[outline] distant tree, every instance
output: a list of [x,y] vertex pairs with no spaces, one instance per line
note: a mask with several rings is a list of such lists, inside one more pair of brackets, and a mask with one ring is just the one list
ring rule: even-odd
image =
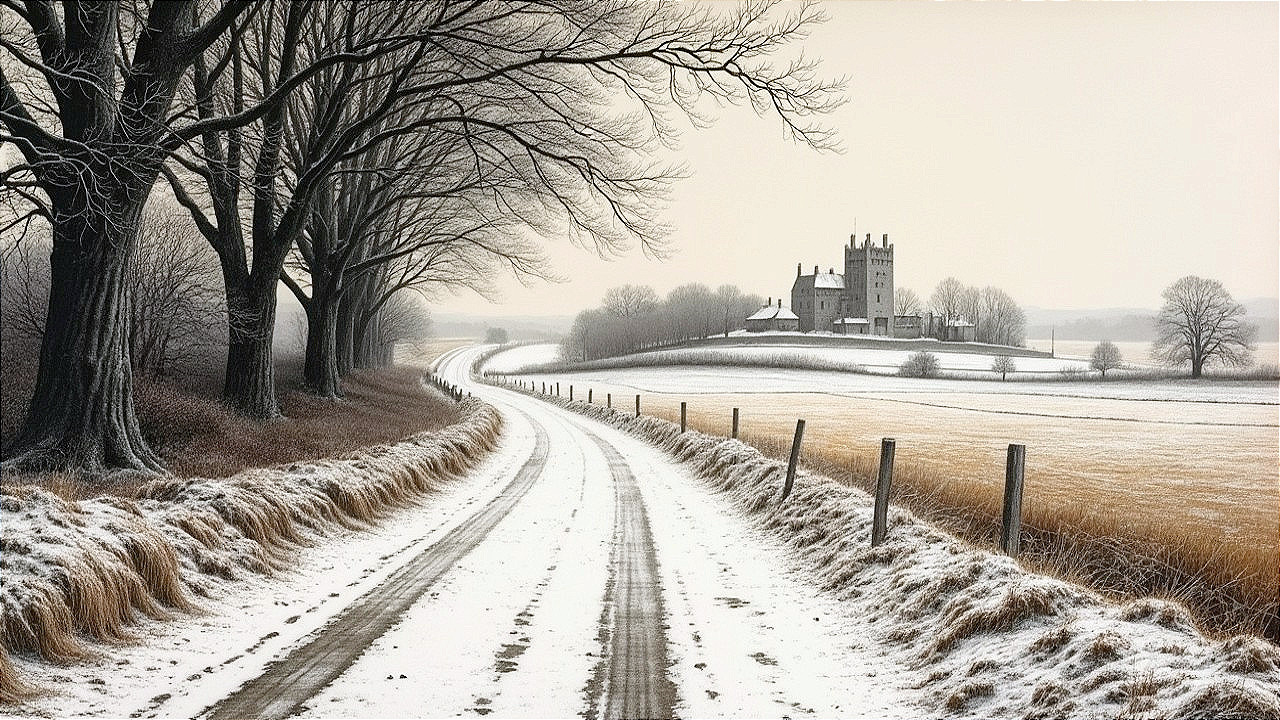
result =
[[1257,326],[1244,322],[1246,310],[1238,304],[1218,281],[1194,276],[1185,276],[1163,291],[1164,303],[1155,320],[1158,335],[1151,352],[1154,359],[1170,366],[1191,365],[1191,378],[1200,378],[1207,363],[1216,362],[1233,367],[1247,366],[1251,363]]
[[486,329],[485,343],[490,344],[506,344],[509,340],[509,336],[507,330],[503,328],[491,327]]
[[975,337],[977,341],[1004,345],[1021,346],[1025,339],[1026,317],[1025,313],[1008,293],[998,288],[988,286],[978,293],[979,302],[970,319],[976,324]]
[[948,277],[937,285],[930,299],[929,306],[934,313],[942,317],[944,321],[953,321],[959,318],[963,313],[963,304],[965,296],[965,287],[960,281],[953,277]]
[[1090,365],[1094,369],[1100,371],[1104,378],[1108,370],[1117,368],[1122,366],[1122,356],[1117,346],[1112,341],[1102,341],[1096,345],[1092,353]]
[[606,291],[602,303],[604,309],[618,317],[628,318],[645,314],[652,311],[659,302],[658,294],[652,288],[646,285],[632,285],[628,284],[611,288]]
[[1000,373],[1002,381],[1006,380],[1007,373],[1016,371],[1016,366],[1012,357],[1005,355],[1000,355],[995,358],[991,367],[992,371]]
[[922,304],[918,295],[911,289],[904,287],[899,287],[895,289],[894,298],[895,315],[904,316],[921,314]]
[[159,376],[171,373],[176,365],[212,355],[212,349],[225,344],[226,318],[221,277],[216,256],[184,211],[172,206],[157,205],[143,210],[137,233],[137,246],[125,278],[127,300],[125,307],[130,315],[128,341],[130,358],[135,373]]
[[935,376],[940,369],[940,364],[936,355],[924,351],[911,354],[899,367],[899,375],[910,377],[917,377],[926,378]]

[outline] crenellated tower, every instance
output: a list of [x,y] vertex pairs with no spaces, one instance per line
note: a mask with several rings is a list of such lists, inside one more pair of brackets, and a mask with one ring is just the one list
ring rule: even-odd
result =
[[870,334],[892,336],[894,324],[894,286],[893,245],[889,243],[887,233],[882,236],[882,245],[877,247],[872,244],[871,234],[867,232],[864,243],[858,246],[856,235],[851,235],[849,244],[845,249],[845,270],[844,275],[846,300],[848,304],[845,313],[848,317],[867,319]]

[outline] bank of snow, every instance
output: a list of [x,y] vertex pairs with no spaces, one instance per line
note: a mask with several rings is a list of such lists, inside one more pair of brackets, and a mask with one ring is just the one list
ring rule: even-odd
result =
[[199,606],[199,598],[217,595],[220,584],[251,574],[268,574],[290,563],[296,548],[333,529],[361,527],[466,471],[492,446],[500,430],[500,416],[489,406],[470,399],[461,404],[462,421],[443,430],[416,435],[396,443],[367,448],[350,456],[248,471],[225,479],[163,479],[142,486],[135,499],[108,496],[72,502],[34,486],[5,486],[0,494],[0,690],[6,703],[20,698],[26,690],[10,660],[11,653],[45,662],[62,663],[92,654],[85,641],[114,641],[128,637],[128,627],[146,618],[161,618]]
[[877,638],[909,652],[928,679],[921,689],[940,712],[949,716],[1062,718],[1083,716],[1189,718],[1280,718],[1280,649],[1261,639],[1244,635],[1219,641],[1201,635],[1180,605],[1151,598],[1116,605],[1082,588],[1028,572],[1007,557],[975,549],[899,510],[891,510],[889,539],[882,547],[870,548],[871,510],[868,495],[823,477],[801,473],[791,497],[783,503],[777,500],[785,467],[742,443],[692,432],[680,433],[676,424],[650,417],[637,418],[596,405],[546,398],[660,445],[730,499],[763,529],[786,543],[825,589],[858,609]]

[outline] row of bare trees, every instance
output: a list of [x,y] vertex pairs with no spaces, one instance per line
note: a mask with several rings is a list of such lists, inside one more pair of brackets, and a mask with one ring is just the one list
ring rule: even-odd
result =
[[1026,315],[1014,299],[1002,289],[990,286],[983,288],[968,286],[953,277],[948,277],[937,285],[928,303],[930,310],[947,322],[963,320],[973,323],[975,331],[975,341],[979,342],[1013,346],[1021,346],[1025,343]]
[[796,141],[824,150],[835,138],[812,119],[840,103],[840,83],[818,80],[809,61],[771,62],[823,18],[810,4],[781,9],[764,2],[735,7],[578,0],[370,2],[351,0],[106,0],[96,3],[0,0],[0,203],[5,243],[43,230],[50,239],[47,301],[34,399],[18,436],[3,449],[6,466],[27,469],[161,469],[139,431],[132,400],[133,367],[146,342],[137,335],[171,332],[163,327],[137,329],[126,307],[157,301],[130,284],[134,267],[149,260],[140,239],[145,207],[154,196],[171,196],[216,257],[226,337],[225,401],[250,417],[278,416],[272,353],[277,290],[282,281],[307,310],[306,384],[319,395],[340,396],[343,372],[386,359],[386,327],[404,308],[404,292],[464,287],[488,290],[496,272],[543,275],[542,239],[561,238],[608,255],[635,246],[660,253],[665,232],[658,201],[681,170],[658,159],[675,139],[681,118],[705,126],[707,107],[740,103],[776,117]]
[[561,357],[567,359],[588,360],[619,355],[695,339],[727,334],[745,327],[745,319],[761,307],[762,299],[757,295],[744,293],[735,285],[722,285],[713,291],[703,284],[679,285],[661,299],[650,286],[626,285],[611,288],[606,292],[600,306],[580,312],[561,345]]

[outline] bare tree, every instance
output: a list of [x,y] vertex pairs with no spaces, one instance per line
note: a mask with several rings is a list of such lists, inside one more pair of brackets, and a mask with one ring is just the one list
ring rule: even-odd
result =
[[5,244],[0,255],[0,336],[6,342],[17,340],[40,340],[44,331],[49,292],[49,261],[50,247],[47,240],[30,237],[16,237]]
[[994,359],[991,367],[992,371],[1000,373],[1002,381],[1005,381],[1008,373],[1016,371],[1016,366],[1012,357],[1005,355],[1000,355]]
[[975,315],[970,319],[977,324],[975,336],[978,341],[997,344],[1016,346],[1022,345],[1025,339],[1026,315],[1010,295],[1001,289],[989,286],[979,292],[979,304]]
[[965,296],[965,286],[960,281],[953,277],[949,277],[938,283],[930,299],[929,305],[932,311],[943,319],[944,323],[949,323],[957,320],[962,316]]
[[52,228],[51,290],[35,388],[35,399],[13,444],[4,450],[7,465],[23,468],[77,468],[98,471],[114,468],[159,470],[160,462],[143,438],[134,414],[127,314],[118,311],[125,303],[127,268],[135,249],[139,217],[168,150],[185,137],[168,122],[179,81],[201,52],[234,28],[250,5],[242,2],[223,2],[203,23],[196,19],[201,4],[193,1],[66,3],[61,8],[53,2],[4,0],[0,5],[0,123],[5,127],[0,142],[17,145],[24,161],[0,171],[0,190],[8,199],[17,198],[29,209],[4,227],[30,216],[42,216]]
[[1244,321],[1246,310],[1234,300],[1219,281],[1193,276],[1185,276],[1163,291],[1164,303],[1155,320],[1157,336],[1151,351],[1154,359],[1170,366],[1191,365],[1191,378],[1201,378],[1205,365],[1216,362],[1233,368],[1251,364],[1257,327]]
[[904,316],[918,315],[922,312],[923,307],[919,297],[913,290],[905,287],[896,287],[894,294],[894,309],[895,315]]
[[1098,370],[1104,378],[1108,370],[1122,367],[1123,362],[1121,354],[1117,346],[1112,341],[1102,341],[1096,345],[1092,352],[1090,363],[1092,369]]
[[632,285],[628,284],[611,288],[606,291],[602,303],[604,309],[618,317],[628,318],[646,314],[652,311],[658,305],[659,299],[652,287],[645,285]]
[[150,207],[141,215],[137,250],[126,279],[130,318],[130,358],[135,372],[157,375],[169,374],[175,364],[189,362],[212,354],[212,348],[220,346],[224,325],[223,290],[216,257],[184,212],[177,208],[162,205]]

